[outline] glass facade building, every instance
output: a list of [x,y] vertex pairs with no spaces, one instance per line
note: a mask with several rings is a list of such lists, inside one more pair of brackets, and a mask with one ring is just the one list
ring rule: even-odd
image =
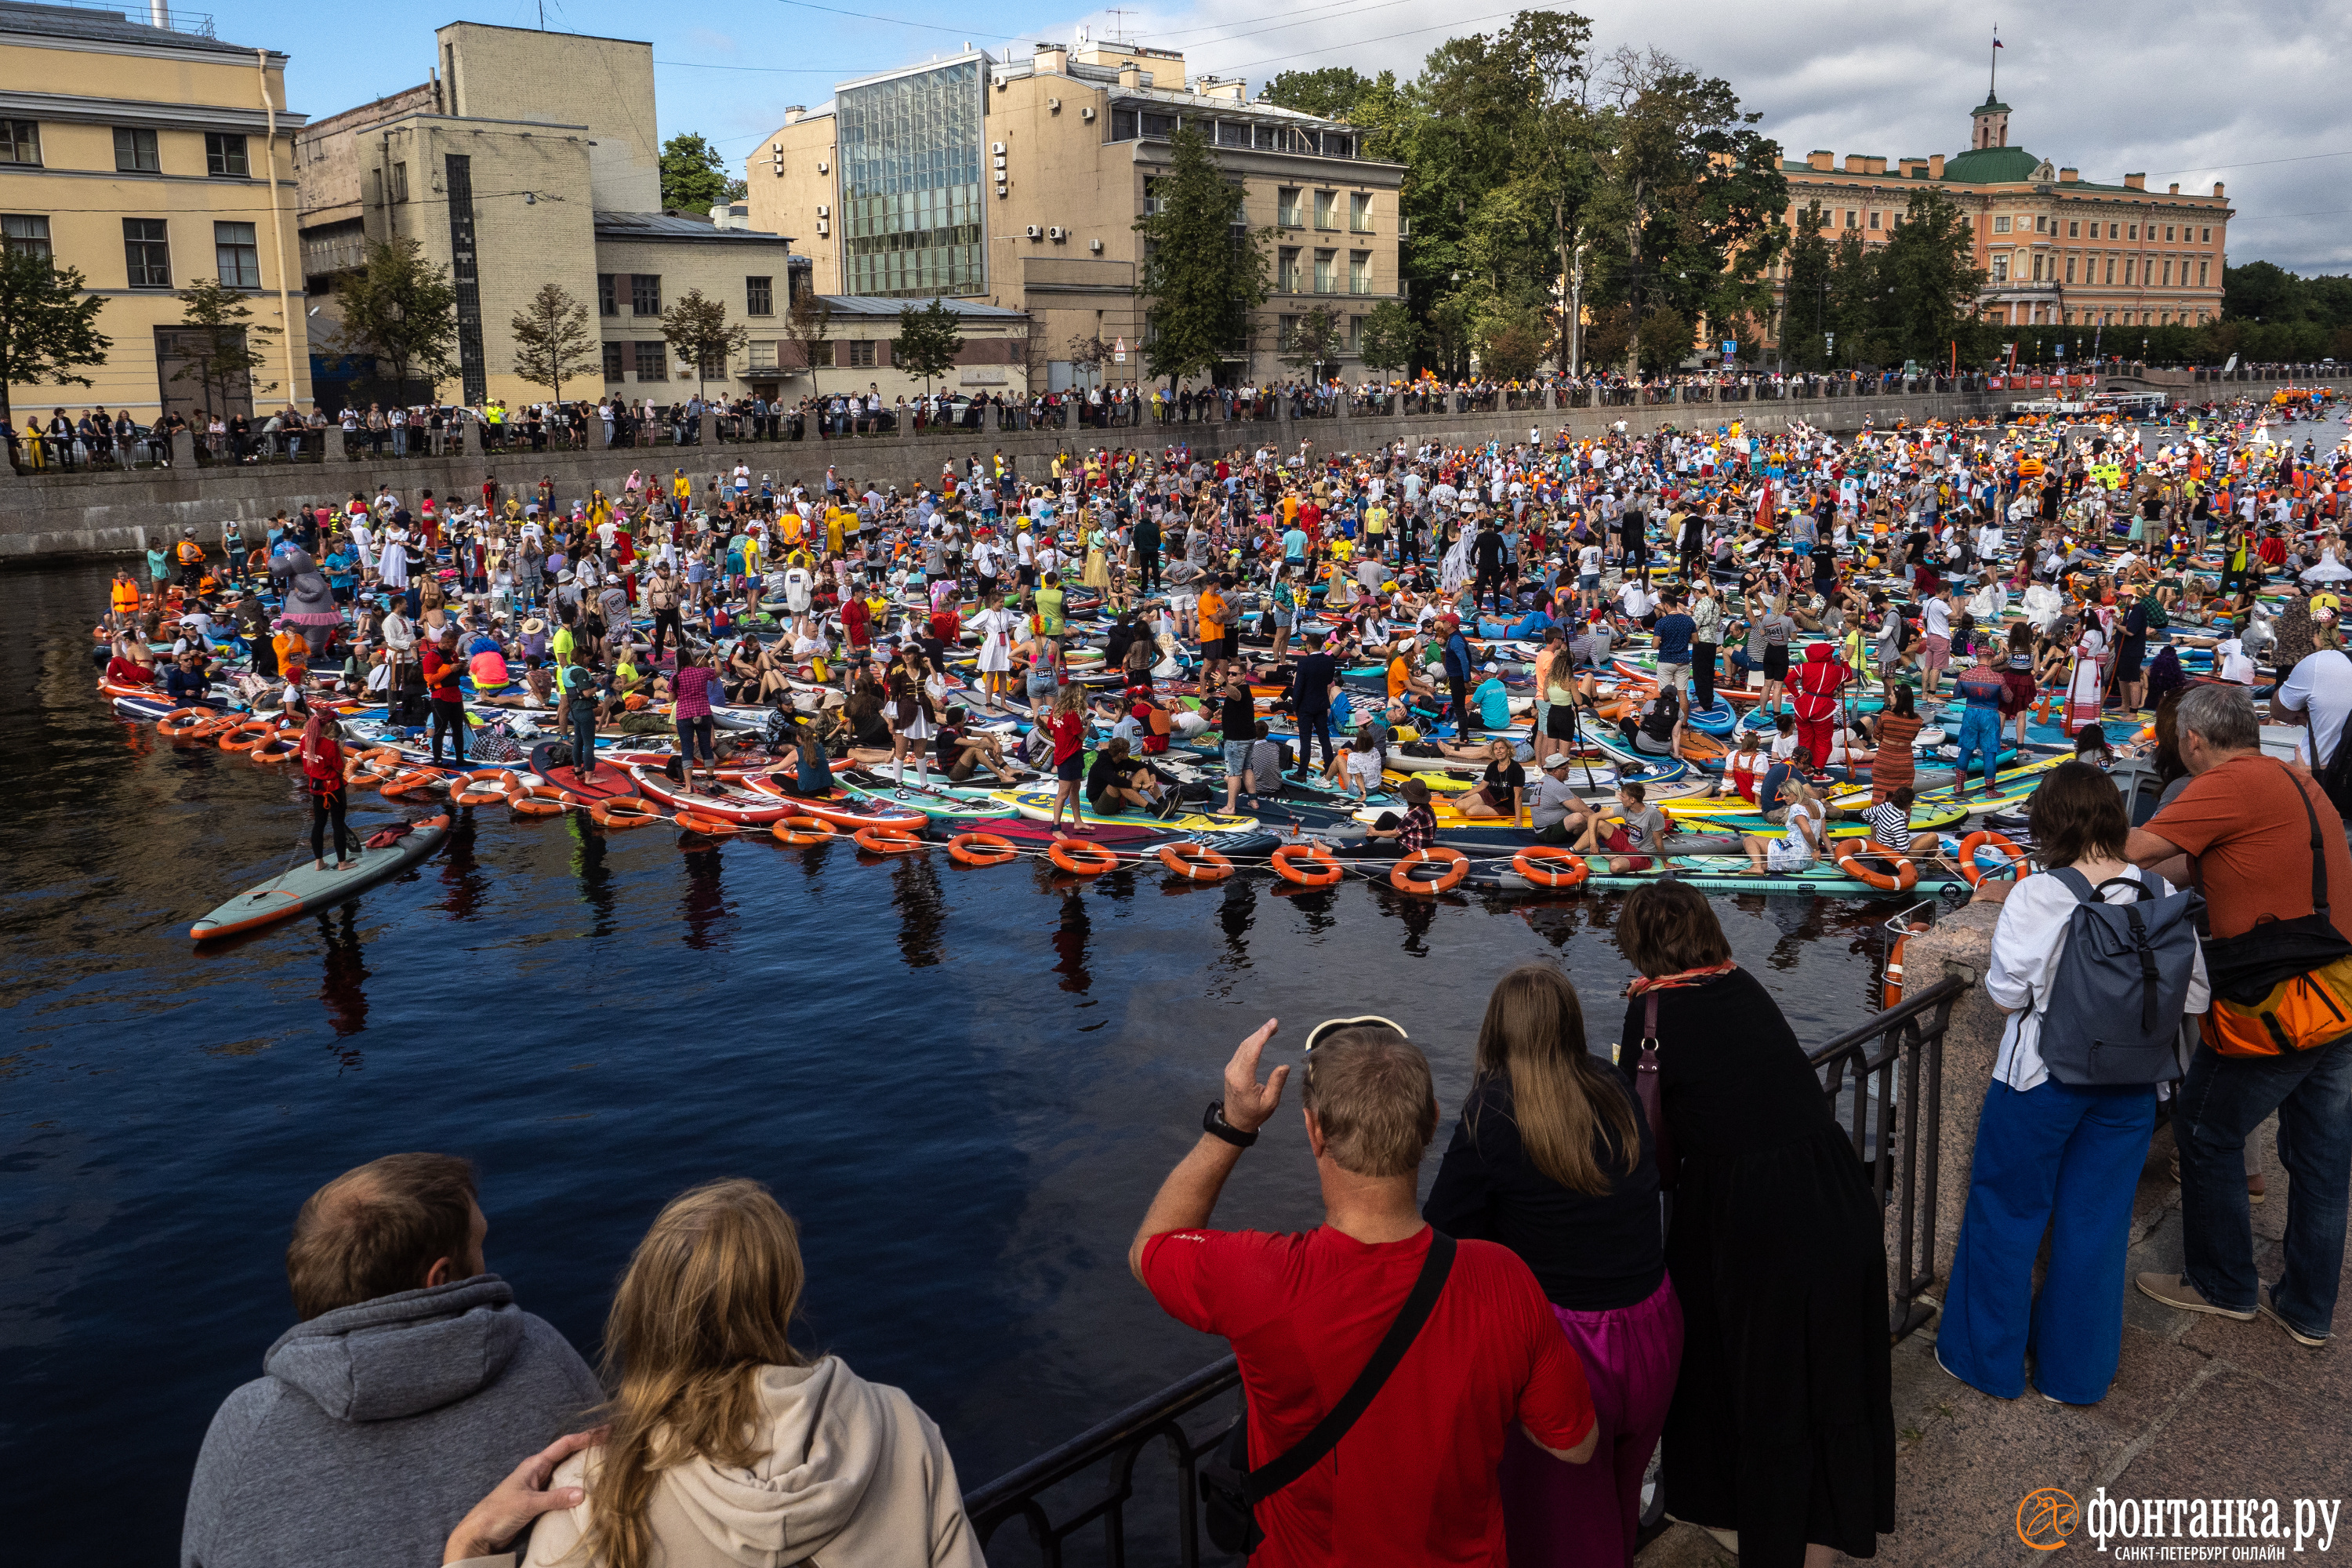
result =
[[847,292],[870,296],[973,296],[986,292],[982,202],[986,158],[983,126],[985,59],[977,56],[843,89],[835,95]]

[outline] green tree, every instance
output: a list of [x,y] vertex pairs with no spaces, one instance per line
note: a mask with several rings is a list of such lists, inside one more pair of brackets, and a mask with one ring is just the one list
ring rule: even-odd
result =
[[[188,333],[182,335],[182,344],[195,348],[173,379],[196,381],[202,388],[205,407],[226,417],[230,398],[254,386],[253,374],[266,365],[267,356],[255,346],[254,339],[279,336],[280,328],[252,324],[245,295],[223,287],[216,279],[199,279],[178,292]],[[273,390],[275,383],[258,383],[258,390]]]
[[1340,319],[1331,310],[1318,305],[1296,320],[1279,358],[1281,362],[1302,371],[1309,379],[1321,380],[1324,367],[1337,363],[1345,332]]
[[1781,354],[1794,369],[1822,371],[1830,363],[1823,334],[1830,329],[1826,312],[1832,258],[1832,246],[1824,235],[1829,219],[1818,201],[1812,201],[1797,215],[1786,253],[1786,268],[1778,339]]
[[723,370],[726,358],[747,345],[751,337],[747,327],[728,321],[725,302],[709,298],[698,288],[689,289],[661,314],[665,339],[697,367],[698,394],[703,390],[714,363]]
[[456,294],[446,268],[427,263],[418,240],[369,243],[362,269],[341,279],[335,291],[341,320],[331,344],[338,353],[370,357],[392,371],[394,395],[404,397],[411,378],[422,378],[431,389],[460,374],[454,354],[457,346]]
[[918,311],[911,303],[902,306],[898,334],[892,341],[892,363],[908,374],[924,377],[927,395],[932,381],[953,366],[965,344],[960,331],[961,317],[935,297],[925,310]]
[[1652,305],[1641,319],[1635,348],[1643,370],[1652,375],[1670,373],[1693,353],[1695,324],[1677,311],[1671,304],[1662,302]]
[[96,321],[104,300],[86,291],[85,279],[78,269],[55,267],[49,256],[11,244],[0,247],[0,426],[12,421],[7,389],[11,384],[91,385],[89,377],[77,374],[79,367],[103,364],[113,341],[97,331]]
[[1506,307],[1489,312],[1478,321],[1479,369],[1483,376],[1504,381],[1523,381],[1535,372],[1550,346],[1550,334],[1539,312],[1524,308]]
[[1421,339],[1421,330],[1405,303],[1393,299],[1381,301],[1364,318],[1360,331],[1360,353],[1364,363],[1371,369],[1385,371],[1400,370],[1410,364]]
[[679,133],[663,144],[660,156],[661,201],[664,207],[701,216],[712,205],[741,200],[749,193],[746,182],[731,176],[719,153],[698,133]]
[[1202,132],[1185,125],[1171,136],[1170,172],[1152,182],[1151,192],[1160,207],[1133,225],[1144,238],[1144,260],[1137,293],[1148,301],[1150,331],[1143,350],[1151,374],[1172,382],[1210,372],[1248,346],[1251,317],[1267,298],[1266,261],[1258,236],[1244,226],[1244,190],[1224,174]]
[[2257,260],[2242,266],[2223,268],[2223,314],[2242,321],[2280,323],[2305,320],[2311,307],[2304,279],[2268,261]]
[[1276,75],[1263,87],[1257,100],[1328,120],[1349,121],[1356,105],[1373,83],[1349,67],[1329,67],[1312,70],[1286,71]]
[[602,349],[588,331],[586,307],[560,285],[550,280],[510,321],[510,329],[515,343],[514,373],[528,383],[550,387],[553,400],[561,402],[563,380],[578,376],[598,366]]
[[781,325],[785,340],[800,346],[802,364],[813,370],[831,365],[833,355],[829,338],[832,321],[831,308],[811,289],[795,294]]
[[1988,275],[1974,265],[1974,242],[1969,220],[1942,192],[1930,189],[1911,193],[1904,216],[1884,244],[1872,247],[1881,304],[1877,327],[1890,363],[1904,360],[1942,363],[1956,352],[1963,360],[1978,358],[1976,304]]

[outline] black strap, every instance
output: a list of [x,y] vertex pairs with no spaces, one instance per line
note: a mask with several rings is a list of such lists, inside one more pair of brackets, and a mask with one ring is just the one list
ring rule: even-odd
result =
[[2316,915],[2325,921],[2329,915],[2325,870],[2324,845],[2316,815],[2293,770],[2281,761],[2282,771],[2285,773],[2300,804],[2305,806],[2310,828],[2310,848],[2312,858],[2312,899]]
[[1430,1246],[1418,1278],[1372,1356],[1338,1403],[1304,1438],[1277,1458],[1248,1471],[1243,1481],[1245,1501],[1252,1508],[1300,1478],[1328,1454],[1366,1410],[1417,1337],[1443,1291],[1456,1254],[1455,1239],[1433,1229]]

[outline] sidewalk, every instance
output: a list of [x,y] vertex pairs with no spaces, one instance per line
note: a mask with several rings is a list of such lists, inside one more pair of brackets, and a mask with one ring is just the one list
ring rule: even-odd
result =
[[[2296,1498],[2352,1498],[2352,1351],[2343,1337],[2319,1351],[2298,1346],[2269,1319],[2242,1322],[2165,1310],[2126,1285],[2122,1365],[2110,1396],[2095,1407],[2058,1406],[2031,1391],[2012,1403],[1987,1397],[1944,1373],[1934,1362],[1933,1322],[1894,1349],[1894,1405],[1899,1439],[1896,1532],[1882,1539],[1875,1563],[1892,1568],[1960,1568],[2039,1560],[2016,1533],[2018,1505],[2035,1488],[2060,1488],[2084,1504],[2103,1486],[2111,1498],[2274,1498],[2288,1515]],[[2158,1131],[2138,1190],[2128,1273],[2179,1270],[2182,1252],[2179,1190],[2169,1178],[2170,1131]],[[2253,1210],[2257,1268],[2267,1280],[2278,1274],[2288,1181],[2275,1157],[2275,1120],[2258,1134],[2270,1198]],[[1714,1568],[1738,1561],[1701,1530],[1677,1524],[1640,1554],[1642,1568]],[[2352,1519],[2341,1519],[2329,1559],[2352,1555]],[[2097,1550],[2078,1526],[2067,1544]],[[2217,1542],[2228,1562],[2230,1546],[2269,1543]]]

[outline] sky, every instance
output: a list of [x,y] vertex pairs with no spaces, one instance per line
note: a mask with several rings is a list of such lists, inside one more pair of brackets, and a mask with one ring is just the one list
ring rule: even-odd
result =
[[[2000,98],[2011,106],[2011,141],[2100,184],[2146,171],[2150,188],[2204,192],[2221,180],[2233,206],[2229,262],[2266,259],[2300,273],[2352,272],[2352,96],[2342,92],[2352,50],[2339,0],[2162,0],[2126,11],[2069,3],[1960,7],[1923,0],[1779,0],[1768,5],[1670,0],[1580,0],[1599,53],[1624,45],[1662,48],[1730,83],[1791,157],[1819,148],[1895,158],[1966,150],[1969,110],[1984,98],[1997,26]],[[700,132],[738,166],[791,104],[819,105],[835,82],[978,46],[1003,58],[1076,32],[1183,50],[1192,71],[1247,78],[1252,94],[1278,71],[1342,65],[1408,77],[1444,37],[1507,26],[1507,0],[1471,0],[1440,24],[1419,0],[1311,1],[1270,12],[1260,0],[1134,1],[1134,10],[1076,12],[1053,1],[974,5],[905,0],[884,12],[846,0],[755,0],[679,14],[604,0],[470,0],[391,24],[373,12],[357,49],[349,12],[264,0],[215,16],[220,37],[289,53],[289,107],[318,118],[423,80],[432,61],[431,28],[455,19],[512,26],[549,28],[647,40],[654,45],[661,136]]]

